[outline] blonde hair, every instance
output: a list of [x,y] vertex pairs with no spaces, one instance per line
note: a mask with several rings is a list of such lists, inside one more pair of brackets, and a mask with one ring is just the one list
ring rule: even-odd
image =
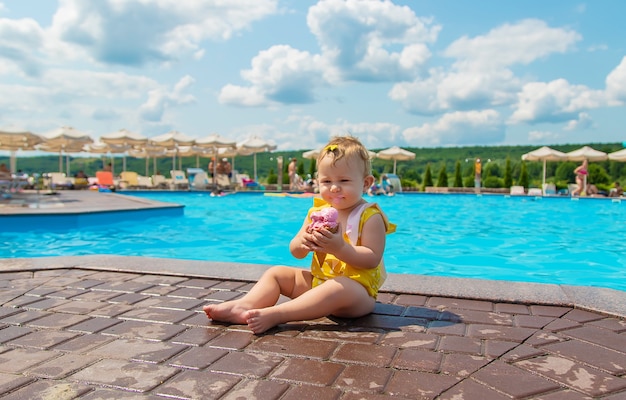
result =
[[371,163],[369,153],[368,151],[357,138],[350,136],[339,136],[331,139],[325,147],[321,151],[317,159],[318,165],[325,157],[332,157],[333,159],[331,163],[333,165],[339,160],[345,157],[349,159],[353,159],[363,161],[363,167],[364,177],[370,175],[371,175]]

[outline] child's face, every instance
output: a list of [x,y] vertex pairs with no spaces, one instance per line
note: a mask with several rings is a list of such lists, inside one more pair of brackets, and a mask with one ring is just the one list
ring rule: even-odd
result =
[[318,181],[320,193],[323,199],[339,210],[352,207],[360,202],[363,194],[373,182],[373,176],[364,176],[362,162],[344,157],[333,164],[333,157],[324,157],[318,165]]

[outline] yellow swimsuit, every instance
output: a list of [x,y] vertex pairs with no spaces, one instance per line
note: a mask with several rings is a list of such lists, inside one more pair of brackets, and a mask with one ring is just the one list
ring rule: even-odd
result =
[[[371,297],[376,298],[380,287],[386,278],[386,274],[382,257],[378,266],[374,268],[365,269],[353,267],[338,259],[333,254],[327,254],[321,261],[317,252],[315,253],[312,260],[311,271],[313,275],[313,279],[312,286],[314,287],[329,279],[339,276],[346,276],[358,282],[363,285]],[[383,218],[387,234],[395,232],[395,224],[390,223],[385,215],[376,203],[366,203],[353,211],[348,220],[348,225],[345,229],[344,240],[349,243],[356,245],[360,245],[360,238],[362,229],[365,222],[373,215],[380,214]],[[315,198],[313,207],[309,210],[307,218],[310,223],[310,213],[331,206],[322,199]],[[353,232],[352,224],[358,224],[357,230]]]

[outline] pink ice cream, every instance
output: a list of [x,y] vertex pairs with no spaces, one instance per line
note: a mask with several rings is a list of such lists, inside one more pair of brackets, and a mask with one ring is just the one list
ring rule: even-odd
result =
[[327,229],[334,233],[338,231],[338,224],[337,220],[338,216],[338,213],[336,209],[332,207],[326,207],[318,211],[312,212],[310,216],[311,220],[311,224],[307,228],[307,232],[311,232],[315,230]]

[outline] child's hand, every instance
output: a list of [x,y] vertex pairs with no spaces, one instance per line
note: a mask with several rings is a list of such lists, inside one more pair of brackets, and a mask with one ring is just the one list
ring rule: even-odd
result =
[[337,255],[346,243],[343,238],[342,230],[340,228],[335,234],[327,229],[321,229],[312,232],[307,236],[310,236],[309,240],[312,245],[314,251],[333,254]]

